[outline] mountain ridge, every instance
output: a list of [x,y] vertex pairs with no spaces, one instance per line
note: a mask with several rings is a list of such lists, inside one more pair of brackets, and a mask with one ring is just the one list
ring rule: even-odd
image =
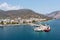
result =
[[60,19],[60,11],[55,11],[50,13],[46,16],[51,17],[56,19]]
[[[20,9],[18,10],[12,10],[4,11],[0,11],[0,17],[5,18],[3,17],[7,18],[6,17],[14,18],[18,17],[25,18],[32,18],[30,17],[35,18],[45,18],[49,19],[50,18],[42,14],[37,13],[29,9]],[[2,16],[1,17],[1,15],[2,15]]]

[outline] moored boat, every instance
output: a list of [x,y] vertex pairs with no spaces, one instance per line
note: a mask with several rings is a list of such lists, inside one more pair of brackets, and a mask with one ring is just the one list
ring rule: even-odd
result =
[[33,29],[35,30],[34,31],[38,32],[42,32],[43,30],[41,28],[37,27]]
[[50,26],[46,25],[40,25],[40,26],[33,29],[38,32],[40,31],[49,32],[50,30]]

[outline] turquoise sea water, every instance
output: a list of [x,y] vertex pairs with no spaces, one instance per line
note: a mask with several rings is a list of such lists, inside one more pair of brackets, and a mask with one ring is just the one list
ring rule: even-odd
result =
[[[51,28],[51,31],[49,32],[36,32],[32,29],[35,28],[29,25],[22,25],[10,26],[5,27],[1,28],[0,29],[0,40],[60,40],[60,20],[51,20],[47,22],[43,22],[43,24],[49,24]],[[39,21],[38,24],[40,23]]]

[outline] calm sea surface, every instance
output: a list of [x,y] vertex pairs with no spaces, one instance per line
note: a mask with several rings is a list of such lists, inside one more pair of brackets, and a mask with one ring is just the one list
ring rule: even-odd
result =
[[[36,32],[32,29],[35,27],[28,25],[22,25],[10,26],[5,27],[1,28],[0,29],[0,40],[60,40],[60,20],[51,20],[47,22],[43,22],[43,24],[49,24],[51,27],[51,31],[49,32]],[[41,22],[37,23],[37,24],[41,24],[39,23]]]

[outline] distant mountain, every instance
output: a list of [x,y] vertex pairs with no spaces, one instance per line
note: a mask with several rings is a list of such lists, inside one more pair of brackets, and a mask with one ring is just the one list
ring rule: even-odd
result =
[[46,16],[50,17],[57,19],[60,19],[60,11],[55,11],[51,13]]
[[0,11],[0,18],[8,18],[6,17],[14,18],[18,17],[25,18],[32,18],[30,17],[37,18],[44,18],[49,19],[51,18],[44,15],[37,13],[29,9],[21,9],[19,10],[14,10],[4,11]]
[[0,11],[0,18],[4,18],[9,17],[6,13],[5,15],[5,11],[1,10]]

